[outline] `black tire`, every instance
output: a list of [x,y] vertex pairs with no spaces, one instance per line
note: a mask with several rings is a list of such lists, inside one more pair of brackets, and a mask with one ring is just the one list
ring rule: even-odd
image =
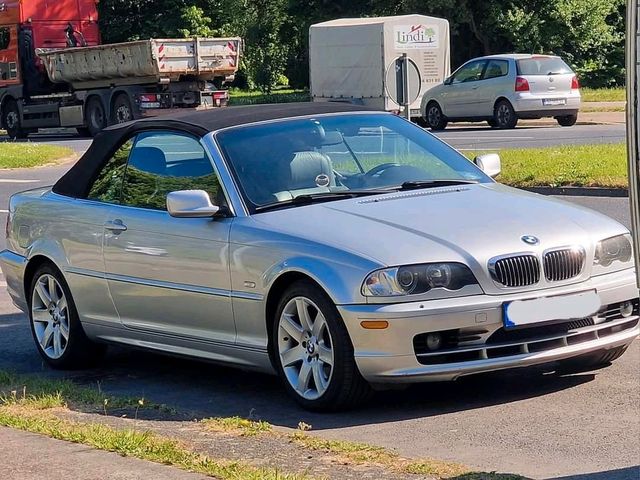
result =
[[114,104],[112,113],[111,124],[120,124],[128,122],[134,120],[134,115],[131,103],[127,94],[121,92],[116,98]]
[[91,133],[89,129],[85,127],[79,127],[77,128],[76,129],[77,133],[82,137],[90,137],[92,136]]
[[[32,333],[37,349],[47,364],[56,369],[81,369],[93,366],[102,359],[106,351],[106,345],[93,342],[87,337],[79,320],[76,307],[68,285],[61,273],[52,265],[47,263],[39,267],[31,280],[28,299],[30,324]],[[34,319],[34,291],[39,281],[52,276],[56,280],[66,299],[67,308],[65,316],[67,320],[68,338],[64,345],[63,353],[57,358],[52,358],[45,350],[38,340]]]
[[582,355],[564,360],[557,361],[559,367],[555,370],[560,374],[578,373],[606,367],[623,355],[629,346],[625,345],[614,348]]
[[498,129],[511,129],[515,128],[518,122],[518,118],[516,113],[513,107],[509,101],[503,99],[496,103],[494,110],[494,116],[493,121]]
[[86,105],[85,118],[86,128],[92,138],[95,136],[106,127],[108,123],[105,109],[101,99],[95,96],[90,98]]
[[497,123],[492,119],[488,120],[487,121],[488,125],[492,128],[497,128]]
[[425,110],[425,115],[424,120],[427,126],[432,130],[436,131],[440,131],[446,129],[448,122],[447,118],[444,115],[440,106],[437,102],[430,102],[427,106]]
[[570,127],[576,124],[578,117],[577,113],[573,115],[568,115],[564,116],[556,117],[556,119],[559,125],[565,127]]
[[[304,408],[313,411],[335,411],[349,409],[363,403],[370,397],[372,390],[370,386],[361,375],[355,362],[353,346],[343,321],[331,299],[316,285],[310,281],[303,280],[295,283],[288,288],[280,300],[273,323],[272,336],[273,359],[279,375],[288,393]],[[322,312],[329,332],[334,365],[325,390],[322,395],[314,399],[305,398],[293,387],[287,377],[281,360],[279,343],[281,334],[285,336],[283,341],[287,341],[286,332],[280,330],[279,320],[288,304],[297,298],[309,299]],[[302,352],[306,351],[301,342]],[[299,365],[301,369],[304,358]]]
[[21,122],[21,118],[18,106],[15,100],[9,99],[2,108],[2,126],[6,129],[8,136],[12,139],[26,139],[30,131],[22,128]]

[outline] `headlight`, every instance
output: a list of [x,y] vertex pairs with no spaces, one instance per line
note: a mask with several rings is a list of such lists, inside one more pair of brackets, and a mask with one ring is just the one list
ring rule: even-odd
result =
[[619,236],[608,238],[597,243],[594,259],[594,264],[603,267],[607,267],[616,262],[626,263],[630,261],[632,257],[632,247],[630,239],[628,235],[619,235]]
[[473,274],[467,266],[457,263],[433,263],[417,265],[396,267],[379,270],[372,273],[365,279],[362,288],[363,295],[368,296],[385,297],[421,294],[437,288],[441,288],[449,290],[458,290],[467,285],[473,285],[478,283]]

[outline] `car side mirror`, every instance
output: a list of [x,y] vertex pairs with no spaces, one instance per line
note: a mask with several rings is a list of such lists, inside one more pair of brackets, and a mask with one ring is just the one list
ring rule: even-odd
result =
[[167,195],[166,202],[168,212],[172,217],[183,218],[193,218],[212,217],[220,211],[220,207],[212,204],[208,193],[202,190],[183,190],[171,192]]
[[486,154],[475,157],[473,161],[484,173],[493,178],[497,177],[501,172],[501,160],[499,155],[495,153]]

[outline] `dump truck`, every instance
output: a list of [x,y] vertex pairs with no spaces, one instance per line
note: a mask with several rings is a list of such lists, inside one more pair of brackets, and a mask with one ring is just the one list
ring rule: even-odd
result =
[[239,64],[242,43],[240,38],[213,38],[153,39],[101,45],[98,21],[97,0],[29,0],[0,0],[0,128],[4,128],[11,138],[24,138],[42,128],[69,127],[77,129],[80,134],[93,136],[107,126],[161,113],[169,109],[221,107],[227,104],[228,92],[221,87],[233,79]]
[[394,99],[392,90],[388,84],[390,79],[395,77],[388,72],[397,66],[396,59],[405,53],[418,69],[420,80],[419,92],[413,92],[417,97],[410,105],[410,117],[419,119],[422,96],[428,89],[443,82],[450,74],[450,34],[448,20],[421,15],[405,15],[400,16],[338,19],[311,25],[309,32],[309,59],[311,96],[313,101],[345,101],[391,111],[401,111],[401,106]]

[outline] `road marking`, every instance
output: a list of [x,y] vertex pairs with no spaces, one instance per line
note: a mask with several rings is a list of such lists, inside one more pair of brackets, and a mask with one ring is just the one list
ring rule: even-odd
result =
[[35,183],[40,182],[40,180],[26,179],[4,179],[0,178],[0,183]]

